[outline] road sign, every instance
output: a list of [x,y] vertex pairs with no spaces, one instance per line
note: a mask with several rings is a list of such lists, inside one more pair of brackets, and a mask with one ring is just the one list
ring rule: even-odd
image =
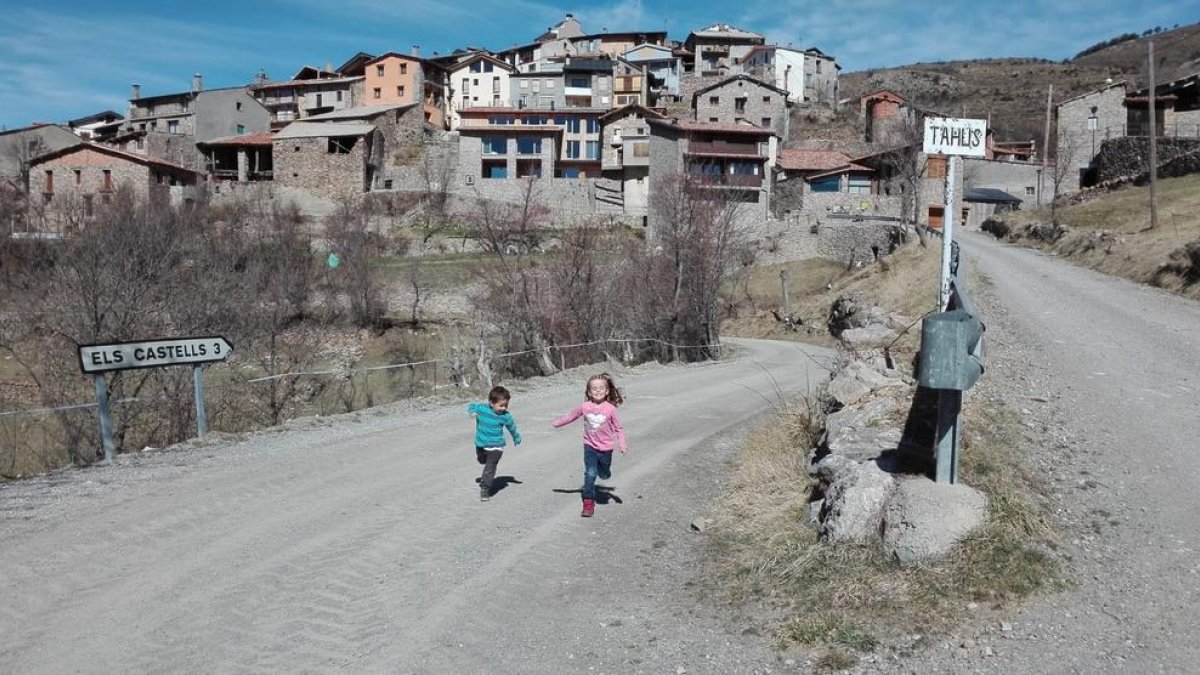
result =
[[925,117],[923,152],[927,154],[939,154],[976,157],[985,157],[987,124],[986,120],[972,119]]
[[226,360],[233,347],[225,338],[218,336],[164,339],[149,341],[79,346],[80,365],[83,373],[88,374],[119,370],[179,365],[199,364]]

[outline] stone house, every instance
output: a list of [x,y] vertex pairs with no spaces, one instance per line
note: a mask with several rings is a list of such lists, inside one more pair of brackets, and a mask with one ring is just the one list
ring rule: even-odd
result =
[[612,60],[613,90],[612,107],[616,108],[628,105],[648,105],[648,81],[643,67],[619,57]]
[[[1060,192],[1073,192],[1086,182],[1086,174],[1105,138],[1125,136],[1128,114],[1125,104],[1127,93],[1127,82],[1111,83],[1100,89],[1080,95],[1059,103],[1056,107],[1056,165],[1066,165],[1053,170],[1062,172]],[[1047,191],[1053,192],[1052,186],[1048,186]]]
[[[516,73],[510,76],[511,99],[518,108],[534,108],[555,110],[565,108],[586,108],[609,109],[613,107],[614,95],[614,69],[617,63],[606,56],[597,56],[567,57],[556,70],[545,70],[523,73]],[[630,86],[641,86],[641,82],[632,82]]]
[[80,144],[81,139],[65,127],[52,124],[45,124],[4,131],[0,131],[0,179],[7,179],[24,189],[28,189],[27,182],[31,162],[40,156]]
[[649,119],[664,120],[666,116],[654,110],[638,105],[628,105],[608,112],[600,117],[602,128],[602,174],[607,181],[597,184],[597,199],[619,207],[622,213],[637,217],[647,217],[649,190],[650,144]]
[[306,65],[289,80],[276,82],[266,81],[265,77],[250,86],[251,93],[271,114],[271,129],[277,130],[294,121],[335,110],[367,104],[364,98],[364,76],[348,76],[336,71],[321,70]]
[[790,105],[787,91],[744,74],[738,74],[697,90],[692,99],[696,120],[702,122],[732,124],[742,120],[771,131],[781,138],[787,138],[789,126],[788,109]]
[[725,23],[717,23],[689,34],[683,47],[693,54],[692,71],[695,75],[702,77],[724,77],[731,73],[741,71],[743,61],[753,47],[766,44],[765,37],[760,34],[740,29]]
[[235,181],[241,183],[261,181],[269,181],[273,179],[273,141],[274,135],[270,132],[261,132],[197,143],[198,148],[205,159],[206,173],[212,181]]
[[272,138],[273,177],[276,184],[305,190],[315,195],[334,199],[343,198],[374,189],[390,189],[393,166],[397,170],[416,161],[421,151],[421,144],[427,127],[422,106],[415,104],[387,105],[345,109],[311,117],[307,120],[290,124]]
[[[707,183],[711,189],[724,191],[730,199],[742,203],[740,217],[750,221],[764,221],[768,218],[778,140],[772,131],[748,124],[712,123],[669,119],[647,118],[651,136],[650,145],[649,190],[653,191],[659,185],[667,183],[676,176],[687,175]],[[648,224],[652,232],[662,226],[657,221],[659,217],[651,203],[649,210]]]
[[32,164],[31,193],[39,194],[46,223],[59,230],[72,218],[91,218],[99,206],[109,203],[118,190],[129,190],[136,197],[158,205],[177,205],[193,197],[190,191],[200,180],[202,175],[192,169],[152,157],[130,154],[103,144],[83,142],[37,158]]
[[681,89],[680,80],[683,71],[682,58],[674,53],[670,47],[656,44],[642,43],[625,52],[622,56],[625,60],[641,67],[645,73],[647,81],[646,105],[657,105],[662,102],[679,100]]
[[778,88],[787,91],[789,101],[796,103],[810,102],[836,105],[838,100],[838,72],[840,68],[835,59],[814,48],[804,50],[773,45],[765,45],[752,48],[742,62],[744,72],[759,80],[773,84]]
[[864,126],[863,137],[866,142],[890,146],[903,145],[913,142],[913,131],[916,127],[916,111],[908,105],[907,101],[903,96],[887,90],[879,90],[860,97],[860,111]]
[[271,113],[243,87],[204,89],[202,77],[195,74],[191,91],[145,97],[141,96],[141,85],[133,84],[128,113],[122,127],[122,137],[132,132],[144,133],[146,154],[199,171],[204,170],[204,161],[195,144],[229,136],[270,131]]

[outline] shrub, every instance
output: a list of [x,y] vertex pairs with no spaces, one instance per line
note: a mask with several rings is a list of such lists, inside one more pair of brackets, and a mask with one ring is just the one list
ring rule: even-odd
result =
[[1001,220],[989,218],[982,223],[981,228],[983,231],[992,234],[995,238],[1000,239],[1007,237],[1010,232],[1010,228],[1008,224]]

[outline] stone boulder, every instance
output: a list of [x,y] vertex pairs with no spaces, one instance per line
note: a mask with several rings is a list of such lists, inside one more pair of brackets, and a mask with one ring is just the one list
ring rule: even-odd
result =
[[872,323],[860,328],[854,328],[843,330],[839,338],[851,348],[858,349],[886,346],[897,338],[898,333],[888,326],[881,323]]
[[961,484],[940,484],[923,477],[910,477],[898,482],[883,515],[883,543],[885,551],[902,565],[911,566],[936,559],[950,552],[959,542],[984,523],[987,512],[987,501],[984,495],[971,487]]
[[843,407],[853,405],[866,398],[875,391],[906,386],[905,379],[894,370],[895,375],[882,373],[863,361],[854,361],[837,373],[828,386],[827,393]]
[[878,540],[883,522],[884,511],[895,486],[895,479],[872,462],[857,462],[838,455],[828,455],[817,463],[814,472],[824,486],[824,498],[820,508],[818,532],[820,538],[828,542],[851,543],[866,543]]
[[838,454],[857,461],[873,460],[886,451],[896,449],[900,442],[902,430],[897,426],[885,423],[886,419],[899,408],[899,404],[894,399],[884,396],[872,399],[861,405],[848,406],[828,416],[825,425],[824,449],[831,454]]

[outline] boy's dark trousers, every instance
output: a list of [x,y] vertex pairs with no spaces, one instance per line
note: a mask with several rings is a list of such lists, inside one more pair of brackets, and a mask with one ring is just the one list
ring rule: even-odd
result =
[[477,459],[483,466],[480,482],[481,493],[491,493],[497,466],[503,454],[503,450],[489,450],[481,447],[477,447]]

